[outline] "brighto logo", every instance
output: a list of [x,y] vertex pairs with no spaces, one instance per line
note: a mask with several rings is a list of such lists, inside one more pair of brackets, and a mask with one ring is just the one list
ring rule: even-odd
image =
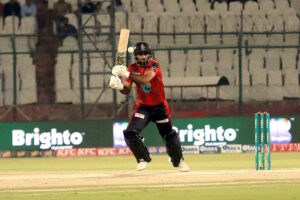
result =
[[40,129],[38,128],[34,128],[32,133],[27,133],[26,134],[24,130],[12,130],[12,145],[15,146],[39,146],[41,150],[42,149],[47,149],[52,148],[50,149],[67,148],[72,148],[74,144],[75,145],[80,145],[83,141],[83,137],[84,133],[75,132],[71,133],[69,130],[65,130],[62,132],[57,132],[57,128],[51,128],[50,132],[41,132],[40,134]]
[[203,129],[193,129],[193,125],[192,124],[188,124],[186,129],[178,129],[177,127],[173,126],[174,129],[178,132],[181,142],[193,142],[193,145],[217,146],[223,146],[227,144],[227,142],[231,142],[235,140],[237,137],[237,130],[236,130],[232,128],[225,129],[221,126],[220,126],[215,129],[211,128],[210,125],[205,125]]

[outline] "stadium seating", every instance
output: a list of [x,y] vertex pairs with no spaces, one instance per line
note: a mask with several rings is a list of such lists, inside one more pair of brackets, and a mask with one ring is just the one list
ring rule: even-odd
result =
[[190,16],[190,32],[194,34],[191,35],[191,41],[190,45],[193,46],[201,46],[205,43],[204,36],[203,34],[201,35],[198,33],[204,33],[205,25],[203,18],[204,17],[200,12],[199,14]]
[[[163,47],[170,47],[174,45],[174,35],[173,37],[174,31],[174,15],[167,13],[163,13],[165,14],[160,15],[159,20],[159,34],[162,34],[160,35],[159,36],[159,45]],[[168,34],[169,35],[164,35],[164,34]]]
[[217,51],[214,49],[203,49],[205,50],[201,50],[201,52],[202,56],[201,61],[207,61],[215,63],[217,62]]
[[[79,55],[76,53],[72,54],[60,54],[57,58],[57,63],[55,67],[56,89],[56,103],[72,103],[76,104],[80,103],[80,87],[79,72],[80,68],[79,63]],[[84,72],[89,73],[85,75],[83,81],[85,89],[86,88],[84,93],[85,103],[95,103],[100,94],[102,94],[100,99],[101,103],[112,102],[112,91],[107,88],[110,76],[109,74],[110,70],[105,63],[103,59],[101,59],[97,53],[85,55],[84,64]],[[119,93],[117,98],[119,103],[124,100],[124,96]],[[107,72],[107,75],[100,74],[97,72]]]
[[275,6],[272,0],[259,0],[259,7],[260,9],[265,11],[274,9],[275,7]]
[[116,32],[119,32],[121,28],[127,28],[126,21],[127,23],[127,20],[126,13],[122,12],[116,12],[115,15],[115,28]]
[[[288,45],[295,45],[299,43],[299,34],[277,34],[278,32],[289,31],[297,32],[300,28],[299,19],[297,15],[297,0],[260,0],[256,3],[252,1],[247,2],[243,8],[240,2],[231,2],[228,8],[226,3],[214,3],[214,10],[210,9],[210,3],[205,0],[162,0],[122,0],[125,12],[119,11],[115,13],[115,31],[119,32],[122,27],[131,29],[130,43],[133,44],[142,40],[147,41],[153,49],[162,48],[154,53],[154,57],[162,64],[163,77],[178,78],[194,76],[223,75],[228,77],[230,85],[220,87],[220,98],[224,100],[238,100],[239,53],[237,49],[230,48],[214,49],[201,49],[207,46],[219,47],[228,46],[237,46],[239,41],[238,32],[242,29],[250,34],[242,34],[242,44],[262,46],[271,45],[279,46]],[[300,98],[299,91],[299,79],[300,65],[299,52],[294,48],[284,49],[260,48],[242,49],[242,63],[243,97],[245,101],[281,100],[287,98]],[[78,55],[62,54],[57,57],[56,69],[60,68],[62,74],[56,74],[57,94],[57,102],[69,102],[76,103],[80,102],[79,81],[79,76],[75,76],[79,71],[79,66],[73,63],[78,63]],[[103,49],[109,49],[110,42],[109,37],[109,28],[99,28],[99,25],[109,26],[111,17],[105,12],[106,3],[95,17],[88,14],[82,16],[83,22],[87,22],[86,26],[94,26],[98,28],[90,29],[86,29],[87,33],[95,35],[95,40],[101,41],[102,45],[97,47]],[[0,34],[11,34],[14,30],[17,35],[24,34],[31,34],[35,32],[35,20],[31,18],[24,18],[20,27],[14,22],[17,18],[7,17],[5,26],[0,26]],[[90,86],[85,95],[86,102],[91,103],[97,99],[100,91],[92,88],[97,87],[104,87],[108,77],[101,75],[91,75],[85,81],[85,86]],[[195,88],[186,88],[182,90],[174,88],[171,95],[176,99],[197,99],[205,96],[202,90],[196,92]],[[35,40],[31,40],[27,37],[18,37],[15,41],[17,51],[22,52],[26,51],[33,52],[35,47]],[[85,59],[85,71],[98,71],[98,65],[107,67],[103,59]],[[64,41],[62,47],[58,50],[78,50],[77,39],[68,37]],[[0,38],[1,45],[0,52],[12,52],[12,41],[5,38]],[[76,16],[72,13],[65,15],[74,26],[78,28]],[[93,44],[84,36],[84,50],[94,49]],[[109,90],[104,92],[106,99],[102,102],[112,102],[112,92]],[[216,98],[217,94],[213,90],[209,90],[209,98]],[[77,9],[77,3],[67,0],[72,6],[73,11]],[[185,51],[165,50],[169,48],[186,49]],[[55,0],[49,0],[49,8],[53,7]],[[4,102],[12,102],[8,94]],[[25,75],[20,74],[20,80],[27,79]],[[243,9],[243,28],[241,24],[241,14]],[[5,73],[9,73],[8,67],[4,67]],[[19,100],[23,102],[30,102],[34,100]],[[235,32],[238,34],[225,34],[228,32]],[[259,32],[264,34],[251,34],[252,32]],[[66,82],[62,77],[68,77]],[[276,81],[272,79],[281,79]]]
[[17,97],[17,103],[20,104],[27,104],[36,103],[37,101],[37,93],[35,73],[35,67],[32,62],[32,58],[28,55],[19,55],[17,59],[19,61],[17,64],[19,80],[19,94]]
[[276,9],[286,9],[290,7],[288,0],[276,0],[274,1]]
[[[203,0],[191,1],[161,0],[122,0],[125,12],[116,12],[115,24],[117,33],[123,27],[129,28],[132,34],[130,38],[131,44],[144,40],[148,42],[152,48],[167,48],[182,47],[187,48],[192,47],[232,45],[238,45],[238,35],[226,34],[226,32],[239,32],[241,27],[240,15],[243,8],[241,2],[231,2],[228,8],[226,3],[214,3],[214,10],[210,9],[210,2]],[[253,48],[242,53],[243,95],[244,101],[257,100],[281,100],[285,98],[294,98],[291,91],[296,91],[299,86],[295,86],[296,80],[292,83],[274,81],[270,79],[290,77],[292,69],[297,75],[299,71],[299,62],[297,50]],[[161,64],[164,77],[174,77],[178,78],[186,76],[211,75],[224,75],[228,77],[230,85],[220,87],[220,98],[226,100],[237,100],[238,96],[239,52],[235,49],[226,49],[214,50],[204,49],[202,50],[187,50],[186,52],[174,50],[168,51],[155,51],[154,56]],[[291,31],[298,31],[300,26],[295,7],[296,0],[260,0],[256,3],[252,1],[246,3],[243,12],[243,32],[264,32],[268,34],[251,34],[243,35],[243,41],[250,45],[293,45],[299,41],[299,36],[295,34],[278,35],[274,32]],[[202,96],[202,91],[193,94],[194,88],[187,88],[182,90],[184,98],[196,99]],[[74,40],[68,38],[63,46],[67,49],[76,49],[77,47]],[[174,87],[172,94],[174,98],[180,98],[181,92]],[[97,18],[104,26],[109,24],[108,20]],[[88,99],[94,99],[95,91],[89,91]],[[73,14],[68,14],[71,23],[76,22]],[[217,95],[210,91],[212,99]],[[210,33],[220,32],[221,34],[210,35]],[[90,65],[90,70],[95,66]]]
[[[190,38],[188,34],[186,33],[190,33],[190,24],[188,23],[190,20],[190,16],[185,14],[181,14],[183,15],[179,15],[175,16],[174,22],[175,32],[175,42],[174,46],[178,46],[180,47],[185,46],[189,46],[190,40]],[[186,35],[181,35],[181,34],[185,34]]]
[[163,1],[164,3],[164,7],[166,11],[166,12],[173,13],[177,13],[181,11],[180,5],[178,4],[177,0],[165,0]]
[[131,0],[121,0],[122,5],[125,11],[128,13],[132,12],[131,5]]
[[[135,13],[129,13],[128,16],[128,27],[131,31],[133,33],[141,33],[142,29],[142,15]],[[130,38],[133,43],[140,41],[142,39],[140,34],[138,35],[131,34]]]
[[231,49],[220,49],[218,55],[218,59],[217,68],[220,69],[233,69],[234,64],[233,63],[234,59],[233,50]]
[[236,2],[231,2],[229,5],[229,11],[235,15],[240,15],[243,8],[241,7],[243,7],[242,3],[238,2],[240,1],[234,1]]
[[[238,33],[240,30],[240,18],[238,17],[230,11],[224,13],[221,18],[221,29],[222,33],[230,32],[234,33],[234,32]],[[226,35],[228,34],[222,34],[221,37],[221,44],[226,45],[235,45],[238,43],[238,39],[237,34],[232,34]]]
[[208,61],[204,61],[200,63],[201,72],[201,76],[216,76],[217,74],[217,70],[215,64],[215,63]]
[[194,4],[193,0],[187,0],[183,1],[180,1],[180,7],[182,11],[182,12],[187,13],[194,13],[196,14],[197,9],[195,3]]
[[197,0],[196,3],[196,7],[198,11],[198,12],[202,13],[203,12],[207,12],[210,8],[210,3],[208,1],[204,0]]
[[226,13],[228,9],[227,3],[225,2],[220,2],[222,3],[215,2],[214,5],[214,10],[218,11],[219,14],[222,15],[222,13]]
[[[186,60],[185,77],[199,77],[200,75],[200,62],[201,64],[200,51],[198,50],[189,50],[186,55]],[[184,100],[194,100],[201,99],[203,96],[203,88],[199,87],[186,87],[182,89],[182,95]]]
[[[26,17],[22,18],[22,22],[19,27],[19,20],[17,17],[9,16],[4,19],[6,20],[5,21],[3,25],[2,22],[2,18],[0,18],[1,23],[0,24],[0,34],[8,35],[14,33],[15,35],[14,39],[15,41],[15,50],[18,52],[31,52],[35,50],[35,46],[37,41],[36,37],[32,34],[35,34],[35,25],[36,21],[35,18],[31,17]],[[7,52],[13,52],[12,39],[7,36],[0,38],[1,44],[0,51]],[[25,35],[31,35],[33,36],[23,36]]]
[[[14,77],[13,72],[15,63],[16,67],[16,93],[17,91],[16,102],[18,104],[29,104],[37,102],[37,95],[35,66],[29,53],[33,52],[35,48],[36,42],[36,38],[34,37],[24,36],[24,34],[35,34],[35,26],[36,20],[32,17],[27,17],[22,19],[22,22],[19,27],[19,20],[17,17],[9,16],[5,18],[5,23],[3,24],[3,20],[4,19],[0,18],[0,35],[7,35],[0,37],[0,52],[5,54],[0,54],[0,72],[1,84],[0,105],[10,106],[14,104]],[[12,56],[14,51],[17,53],[21,52],[25,54],[16,54],[16,57]],[[14,37],[6,36],[14,34],[16,35]]]
[[252,1],[247,1],[245,4],[244,8],[245,12],[251,11],[249,12],[254,11],[254,12],[259,9],[259,6],[256,2]]
[[296,69],[297,59],[296,61],[297,55],[297,50],[295,49],[287,49],[281,52],[281,57],[282,69],[283,71],[287,70],[291,69],[289,70],[294,70]]
[[155,60],[159,60],[160,64],[161,64],[161,68],[163,72],[163,76],[169,77],[169,62],[170,64],[169,52],[167,51],[154,51],[154,58]]
[[150,0],[152,1],[147,1],[148,9],[148,11],[156,14],[160,14],[160,13],[164,12],[165,9],[161,3],[161,0]]
[[[33,65],[31,57],[28,55],[18,55],[16,59],[16,68],[17,72],[16,73],[17,77],[16,78],[17,100],[17,104],[27,104],[36,103],[37,101],[36,79],[35,76],[35,66]],[[1,71],[2,96],[0,96],[1,100],[1,105],[5,105],[8,106],[13,105],[14,101],[14,93],[13,62],[13,56],[9,55],[1,55],[1,63],[0,67]]]
[[210,10],[204,18],[204,21],[207,28],[206,30],[208,34],[207,37],[206,44],[211,45],[220,45],[221,43],[221,41],[220,34],[217,33],[221,33],[221,18],[218,12],[214,10]]
[[[184,51],[177,50],[175,51],[171,51],[170,71],[170,77],[173,78],[177,78],[184,77],[185,69],[186,55],[184,52]],[[181,99],[181,89],[179,88],[172,88],[172,98],[175,99]],[[169,97],[168,95],[165,96]]]
[[291,6],[293,8],[295,8],[297,13],[300,14],[300,2],[297,0],[290,0]]
[[143,35],[143,40],[148,42],[151,46],[152,48],[156,48],[158,45],[158,35],[151,35],[154,34],[152,33],[157,34],[158,30],[158,17],[156,14],[152,13],[148,13],[144,14],[142,18],[143,18],[143,27],[142,31]]
[[284,82],[283,93],[284,97],[289,98],[298,98],[300,97],[299,90],[299,75],[297,71],[292,69],[290,70],[286,70],[283,72],[284,78]]
[[147,12],[147,8],[146,5],[145,0],[132,0],[132,12],[133,12],[137,13],[142,14],[146,12]]
[[200,65],[199,65],[201,61],[200,52],[200,50],[189,50],[187,53],[186,67],[185,76],[189,77],[192,76],[200,76]]
[[280,70],[273,70],[267,72],[268,82],[268,100],[275,101],[279,101],[283,100],[283,96],[282,77],[283,79],[282,71]]
[[280,62],[280,51],[279,51],[275,49],[270,49],[266,52],[265,57],[265,68],[268,70],[277,70],[281,69]]
[[171,51],[171,55],[170,70],[170,77],[179,77],[184,76],[185,65],[186,61],[186,53],[185,55],[184,51],[178,50],[174,50],[176,51]]

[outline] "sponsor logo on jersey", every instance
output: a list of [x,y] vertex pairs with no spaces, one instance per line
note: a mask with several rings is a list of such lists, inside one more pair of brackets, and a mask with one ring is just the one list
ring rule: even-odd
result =
[[147,93],[151,92],[152,88],[151,89],[151,84],[149,83],[144,83],[146,84],[141,84],[141,87],[144,92]]
[[169,119],[167,117],[166,119],[158,120],[157,119],[156,123],[168,123],[169,121]]
[[144,119],[145,118],[144,114],[139,113],[135,113],[135,115],[134,116],[138,118]]

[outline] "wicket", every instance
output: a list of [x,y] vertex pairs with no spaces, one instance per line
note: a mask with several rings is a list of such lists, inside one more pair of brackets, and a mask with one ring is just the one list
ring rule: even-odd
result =
[[[267,169],[270,170],[271,168],[271,159],[270,150],[271,146],[270,137],[270,114],[266,112],[257,112],[254,117],[255,119],[255,164],[256,170],[265,170],[265,152],[267,149],[267,165],[268,163]],[[260,160],[260,155],[258,154],[261,154],[261,163]]]

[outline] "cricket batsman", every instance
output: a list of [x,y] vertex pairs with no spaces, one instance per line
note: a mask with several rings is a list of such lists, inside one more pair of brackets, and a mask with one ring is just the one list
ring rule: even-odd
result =
[[[151,157],[146,147],[143,142],[143,137],[139,136],[141,132],[151,121],[155,123],[162,138],[163,138],[169,157],[169,162],[180,171],[185,172],[189,172],[189,167],[184,161],[181,148],[180,139],[176,131],[172,127],[172,121],[171,121],[169,108],[165,98],[164,87],[162,79],[162,74],[160,64],[156,61],[152,59],[152,53],[149,45],[145,42],[138,42],[134,49],[134,54],[136,62],[130,65],[126,68],[125,66],[117,65],[113,67],[112,72],[113,76],[111,76],[110,83],[111,88],[119,90],[122,94],[127,95],[130,93],[133,83],[135,83],[137,92],[137,101],[133,111],[127,128],[124,132],[125,141],[137,160],[137,170],[142,170],[146,168],[148,163],[151,161]],[[120,77],[125,77],[124,85]]]

